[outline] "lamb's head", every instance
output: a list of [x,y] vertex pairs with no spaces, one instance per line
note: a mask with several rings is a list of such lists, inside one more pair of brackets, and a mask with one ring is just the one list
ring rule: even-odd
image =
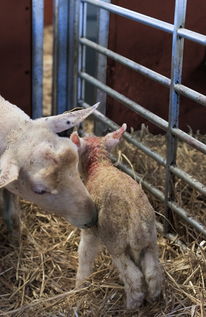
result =
[[[76,226],[84,228],[95,224],[97,216],[96,210],[87,190],[83,184],[78,171],[78,154],[77,147],[67,138],[61,138],[54,133],[62,131],[71,123],[73,116],[68,118],[63,117],[62,130],[60,121],[50,118],[47,120],[41,119],[28,123],[26,128],[22,129],[22,135],[15,139],[15,142],[11,144],[1,157],[0,166],[1,171],[0,176],[0,187],[5,187],[9,190],[25,199],[33,202],[47,211],[53,212],[63,217]],[[79,122],[84,118],[81,112],[81,118]],[[75,117],[75,124],[78,121]]]
[[84,176],[87,169],[88,165],[95,164],[98,162],[102,162],[105,158],[107,161],[108,154],[119,142],[124,132],[126,131],[127,125],[124,123],[121,127],[113,132],[107,134],[106,136],[102,137],[90,136],[82,138],[78,136],[77,132],[73,132],[70,137],[72,141],[77,147],[81,158],[80,163],[80,170],[83,176]]
[[91,136],[87,136],[83,138],[80,138],[77,132],[73,132],[70,137],[71,140],[77,147],[80,155],[84,154],[85,151],[92,151],[100,149],[103,149],[109,152],[111,152],[114,147],[118,144],[121,139],[124,132],[126,131],[127,127],[126,123],[124,123],[120,128],[110,133],[103,137]]

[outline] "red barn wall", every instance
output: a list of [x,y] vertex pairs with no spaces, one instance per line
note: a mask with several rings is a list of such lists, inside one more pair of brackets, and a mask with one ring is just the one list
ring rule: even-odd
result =
[[[165,76],[170,77],[170,70],[172,39],[171,35],[144,25],[113,14],[111,14],[110,25],[109,48],[114,51],[139,63]],[[141,105],[168,121],[169,89],[143,76],[112,60],[108,61],[107,82],[111,87],[127,96]],[[206,48],[196,43],[186,40],[185,41],[184,59],[183,72],[183,84],[196,90],[201,93],[206,94]],[[122,0],[113,0],[112,3],[162,20],[173,24],[174,4],[174,0],[158,0],[154,1],[146,0],[132,0],[128,1]],[[195,131],[199,129],[202,133],[206,133],[205,115],[205,111],[204,107],[186,98],[181,98],[180,121],[180,127],[188,132],[188,125]],[[120,103],[109,97],[107,105],[107,116],[118,123],[126,122],[136,130],[140,128],[142,122],[146,123],[149,127],[151,132],[158,133],[162,131],[138,115],[128,109]],[[186,27],[194,31],[205,34],[206,26],[205,11],[206,13],[206,0],[188,1],[187,14],[187,22]]]
[[31,116],[31,0],[23,0],[19,1],[13,0],[1,0],[0,3],[0,70],[1,68],[0,77],[0,94],[11,102],[19,106]]

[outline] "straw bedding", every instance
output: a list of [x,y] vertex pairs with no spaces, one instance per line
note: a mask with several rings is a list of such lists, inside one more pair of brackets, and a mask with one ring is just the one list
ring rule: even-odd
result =
[[[79,239],[79,230],[68,224],[63,219],[48,215],[32,204],[22,201],[21,232],[18,237],[8,235],[7,231],[1,220],[0,225],[0,316],[29,316],[48,317],[85,316],[91,317],[108,316],[169,317],[183,316],[206,317],[206,243],[203,237],[193,229],[187,226],[179,219],[174,222],[175,231],[174,238],[168,239],[160,235],[158,240],[160,260],[163,268],[165,279],[163,287],[163,293],[159,300],[154,303],[146,303],[137,311],[126,311],[124,302],[125,298],[122,284],[106,250],[96,258],[94,271],[87,284],[82,290],[74,290],[75,275],[78,263],[77,250]],[[134,168],[144,179],[148,180],[160,189],[164,191],[164,170],[155,163],[125,141],[119,146],[119,151],[125,154]],[[205,209],[206,199],[180,180],[176,182],[176,201],[187,209],[190,214],[196,217],[206,225]],[[178,147],[178,165],[204,183],[206,168],[206,160],[202,154],[186,145],[180,143]],[[164,156],[166,147],[164,136],[154,136],[144,129],[139,133],[135,133],[136,137]],[[150,201],[160,214],[163,210],[163,205],[149,195]],[[51,85],[47,82],[45,97],[48,104],[51,92]],[[48,68],[46,77],[49,81]],[[50,50],[47,57],[51,59]],[[44,113],[49,113],[49,107]],[[200,138],[204,141],[204,137],[198,136]],[[161,219],[162,215],[156,215]],[[126,159],[122,156],[124,163]]]

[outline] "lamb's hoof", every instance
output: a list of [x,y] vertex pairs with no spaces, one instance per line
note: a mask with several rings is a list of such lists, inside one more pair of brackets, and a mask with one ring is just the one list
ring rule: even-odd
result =
[[160,275],[159,278],[155,277],[150,279],[149,284],[147,285],[149,285],[148,289],[147,300],[149,302],[153,302],[160,296],[162,289],[162,278]]
[[154,292],[150,293],[150,291],[147,297],[147,302],[152,303],[158,299],[160,297],[161,293],[161,288],[157,290],[155,291],[157,292]]
[[134,310],[139,308],[142,304],[145,296],[144,293],[139,292],[137,293],[136,294],[135,292],[127,296],[127,304],[126,302],[127,309]]
[[75,287],[77,289],[81,289],[87,287],[91,284],[90,282],[86,280],[87,281],[83,280],[78,280],[77,282],[76,280]]

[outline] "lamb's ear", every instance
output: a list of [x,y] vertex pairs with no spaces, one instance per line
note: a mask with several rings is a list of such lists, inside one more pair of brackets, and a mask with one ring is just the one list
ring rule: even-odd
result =
[[81,140],[77,132],[73,132],[70,136],[70,140],[78,147],[78,150],[81,146]]
[[1,156],[0,161],[0,188],[2,188],[6,186],[15,180],[19,179],[18,178],[19,172],[19,168],[16,162],[12,159],[10,154],[6,152]]
[[37,119],[36,121],[39,123],[46,123],[47,125],[53,132],[58,133],[62,132],[71,128],[79,124],[80,123],[96,110],[99,105],[99,103],[97,103],[91,107],[89,107],[85,109],[80,110],[71,112],[66,112],[62,114],[56,116],[52,116],[44,118]]
[[111,151],[119,142],[124,132],[126,131],[127,127],[126,123],[124,123],[121,128],[120,128],[117,130],[106,135],[104,138],[105,145],[108,151]]
[[70,136],[70,140],[77,146],[79,154],[82,154],[84,151],[86,147],[86,143],[83,138],[80,138],[77,132],[73,132]]

